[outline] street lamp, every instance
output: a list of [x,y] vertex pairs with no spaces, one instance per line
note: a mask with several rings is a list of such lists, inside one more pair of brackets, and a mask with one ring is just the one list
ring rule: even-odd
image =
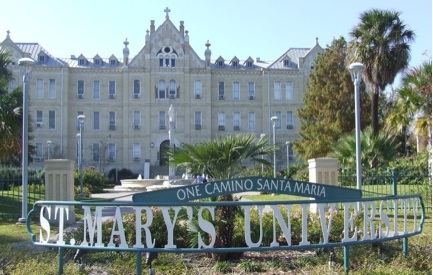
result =
[[290,170],[289,155],[290,141],[286,141],[287,153],[287,178],[289,178],[290,174]]
[[276,123],[278,119],[278,117],[276,116],[272,116],[270,120],[271,120],[273,129],[273,144],[274,148],[273,157],[273,175],[275,179],[276,177],[276,147],[275,149],[276,141]]
[[[172,133],[175,116],[175,111],[172,105],[173,104],[171,104],[168,111],[169,121],[169,133],[168,131],[169,137],[169,144],[171,148],[173,145],[172,137]],[[173,177],[175,173],[174,172],[174,168],[170,161],[169,164],[169,179]]]
[[361,191],[362,185],[362,178],[361,155],[360,132],[360,83],[362,79],[362,75],[364,70],[364,65],[360,63],[353,63],[349,66],[350,74],[351,72],[351,77],[355,87],[355,122],[356,144],[356,169],[357,189]]
[[[264,170],[264,166],[263,161],[264,157],[263,153],[261,157],[262,159],[261,170],[263,176]],[[260,136],[260,140],[264,139],[266,135],[267,134],[262,133]],[[263,147],[262,148],[263,150]]]
[[83,128],[85,119],[85,115],[78,115],[77,118],[77,120],[79,124],[79,131],[80,129],[79,138],[79,176],[80,188],[80,192],[79,196],[84,196],[83,191]]
[[52,143],[51,140],[47,140],[47,158],[49,161],[50,157],[51,143]]
[[18,60],[18,64],[21,72],[23,76],[23,108],[22,143],[22,215],[17,222],[22,223],[26,223],[26,219],[28,207],[27,186],[28,188],[28,123],[29,91],[29,82],[34,64],[34,60],[28,57],[25,57]]

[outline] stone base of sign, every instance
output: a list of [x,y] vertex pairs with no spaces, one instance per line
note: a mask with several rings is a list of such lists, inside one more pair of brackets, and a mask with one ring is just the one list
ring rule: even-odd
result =
[[[74,201],[74,180],[75,162],[71,160],[63,159],[51,159],[45,161],[45,199],[48,201]],[[68,219],[64,219],[70,224],[75,223],[75,213],[74,208],[71,204],[67,209],[65,215],[67,215]],[[51,209],[51,216],[46,218],[51,222],[57,222],[59,217],[60,213],[55,213],[54,209]]]
[[[338,182],[338,174],[339,164],[337,159],[333,158],[318,158],[314,159],[308,159],[309,169],[309,182],[311,182],[323,184],[327,184],[337,186]],[[317,213],[318,208],[316,203],[312,203],[310,206],[310,213]]]

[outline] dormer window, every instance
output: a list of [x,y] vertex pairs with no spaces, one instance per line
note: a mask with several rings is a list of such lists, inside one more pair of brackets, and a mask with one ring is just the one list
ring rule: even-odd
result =
[[45,62],[45,56],[43,55],[41,55],[38,57],[38,61],[41,62]]
[[238,62],[236,61],[235,60],[232,64],[233,67],[238,67]]
[[223,67],[224,63],[223,61],[218,61],[217,63],[218,67]]
[[110,65],[112,66],[116,66],[117,64],[117,60],[113,59],[110,60]]
[[79,64],[80,66],[84,66],[85,64],[85,60],[83,59],[79,59]]
[[290,61],[291,60],[286,59],[282,61],[284,62],[283,63],[284,67],[289,67]]
[[96,66],[100,66],[100,59],[96,59],[95,58],[94,63]]
[[251,61],[247,61],[246,66],[247,64],[247,68],[252,68],[253,66],[253,62]]

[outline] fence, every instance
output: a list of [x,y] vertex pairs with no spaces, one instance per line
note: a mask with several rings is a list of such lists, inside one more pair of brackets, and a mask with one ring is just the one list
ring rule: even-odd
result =
[[[4,169],[0,170],[0,220],[9,220],[14,219],[18,220],[21,216],[22,206],[22,182],[21,169]],[[28,209],[31,209],[36,201],[45,199],[45,190],[44,177],[43,173],[31,170],[28,171]]]
[[[366,172],[362,177],[362,185],[363,197],[370,197],[386,195],[398,195],[417,194],[421,194],[426,209],[431,211],[432,207],[432,181],[430,175],[424,175],[407,171],[385,171],[377,170],[373,172]],[[339,185],[343,187],[351,187],[356,188],[356,173],[351,170],[341,170],[339,173]]]

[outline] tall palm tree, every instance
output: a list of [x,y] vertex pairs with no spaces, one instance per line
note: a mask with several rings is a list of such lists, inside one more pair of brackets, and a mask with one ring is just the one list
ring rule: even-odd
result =
[[413,126],[414,133],[423,138],[429,140],[429,133],[431,133],[432,107],[432,64],[431,60],[427,62],[424,62],[421,66],[412,68],[403,75],[403,86],[397,90],[390,112],[386,119],[385,128],[397,134],[405,134],[409,126]]
[[[257,140],[254,134],[245,134],[220,137],[211,141],[204,141],[194,145],[186,144],[180,147],[172,147],[167,152],[171,164],[185,168],[192,173],[202,173],[208,175],[209,179],[214,181],[232,178],[245,170],[245,167],[253,163],[259,163],[269,167],[271,164],[266,158],[262,158],[263,155],[270,155],[276,147],[268,144],[268,139],[264,138]],[[233,236],[235,213],[235,206],[222,206],[217,209],[216,217],[218,221],[215,226],[216,230],[216,234],[215,247],[233,247]],[[213,258],[217,260],[228,260],[232,255],[228,253],[213,254]],[[232,201],[234,197],[230,194],[217,197],[217,201]]]
[[406,28],[403,22],[399,17],[401,13],[397,12],[376,9],[372,9],[361,14],[360,18],[361,22],[349,33],[353,38],[351,43],[352,57],[352,61],[360,62],[365,65],[364,78],[370,90],[371,100],[371,125],[373,129],[373,133],[377,135],[379,128],[379,116],[378,112],[379,100],[379,95],[385,88],[388,84],[392,84],[398,72],[407,67],[410,57],[410,47],[408,43],[414,40],[416,34],[411,30]]

